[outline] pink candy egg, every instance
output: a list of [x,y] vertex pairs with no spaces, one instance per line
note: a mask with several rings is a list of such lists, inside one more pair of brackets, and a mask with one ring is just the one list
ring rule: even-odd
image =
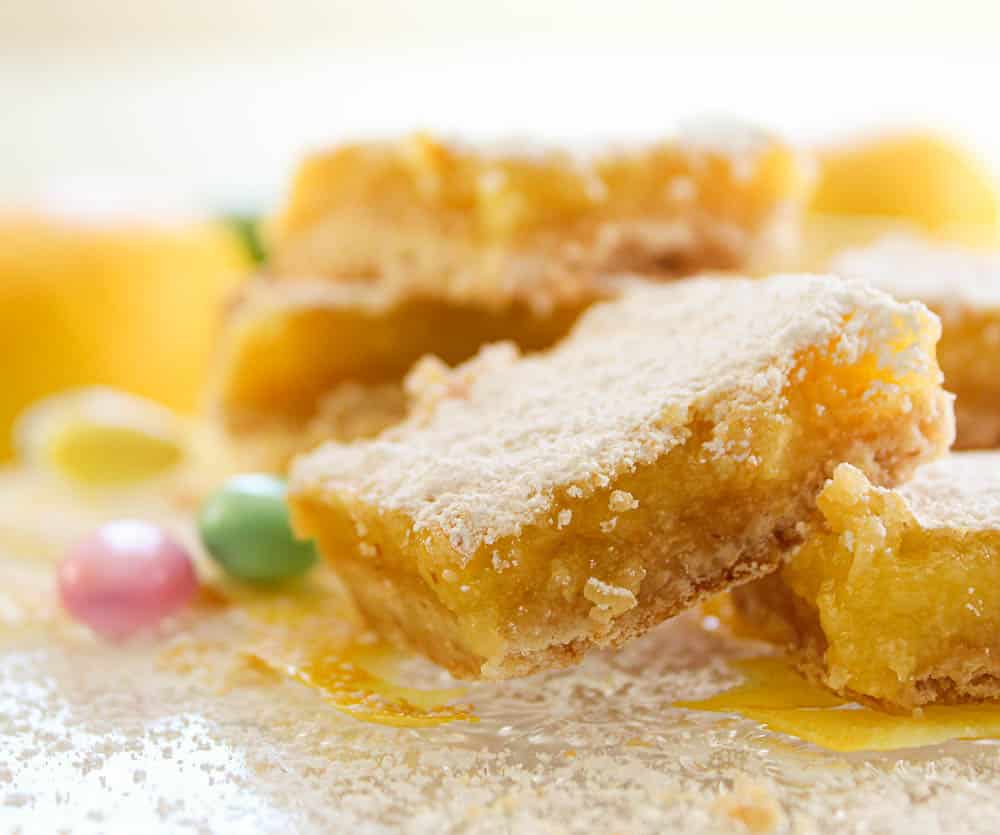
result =
[[159,526],[142,521],[122,520],[105,524],[70,550],[58,569],[58,589],[64,607],[76,619],[105,637],[123,638],[140,629],[151,626],[183,607],[195,593],[198,583],[190,555]]

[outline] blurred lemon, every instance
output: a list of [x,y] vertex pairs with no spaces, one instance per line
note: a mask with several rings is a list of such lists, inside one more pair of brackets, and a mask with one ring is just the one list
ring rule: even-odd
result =
[[811,210],[822,215],[877,216],[905,220],[934,235],[959,238],[968,243],[996,241],[1000,230],[1000,196],[992,171],[963,147],[938,136],[915,133],[883,136],[850,146],[832,149],[820,155],[820,175]]
[[249,269],[252,261],[237,232],[227,223],[204,222],[167,226],[130,224],[96,225],[49,217],[0,215],[0,353],[4,358],[3,386],[0,390],[0,460],[11,453],[10,429],[14,417],[28,404],[51,393],[82,385],[108,385],[146,397],[185,413],[196,406],[224,300]]

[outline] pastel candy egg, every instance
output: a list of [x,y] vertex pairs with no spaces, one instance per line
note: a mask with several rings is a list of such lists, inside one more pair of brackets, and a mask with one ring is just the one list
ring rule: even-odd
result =
[[198,583],[190,555],[159,526],[142,521],[122,520],[105,524],[72,548],[59,567],[57,578],[59,595],[66,610],[76,619],[105,637],[123,638],[136,631],[153,625],[182,608],[196,592]]
[[52,464],[57,470],[78,483],[91,486],[111,486],[129,484],[149,478],[171,469],[181,459],[181,451],[173,441],[155,436],[129,427],[110,427],[81,422],[66,426],[52,438],[49,453]]
[[205,503],[199,515],[199,531],[205,548],[227,573],[241,580],[262,583],[279,582],[305,573],[316,561],[316,551],[311,542],[296,539],[291,529],[286,499],[286,485],[282,479],[267,474],[246,474],[232,478]]
[[17,447],[22,460],[29,465],[54,472],[81,486],[96,488],[126,487],[168,472],[179,464],[184,455],[184,434],[180,420],[164,408],[143,399],[107,388],[95,387],[75,390],[50,397],[34,405],[20,417],[16,427]]

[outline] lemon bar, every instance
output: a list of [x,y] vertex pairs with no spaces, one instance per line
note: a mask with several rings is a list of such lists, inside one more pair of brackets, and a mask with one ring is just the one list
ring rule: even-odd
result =
[[806,542],[780,573],[734,592],[734,602],[744,618],[763,627],[767,637],[787,643],[796,650],[803,671],[841,693],[894,710],[910,710],[934,703],[966,702],[1000,698],[1000,452],[958,452],[920,469],[911,481],[893,491],[875,486],[861,471],[847,464],[840,466],[817,500],[824,519],[824,527]]
[[618,299],[593,306],[556,348],[523,358],[511,343],[493,345],[453,371],[426,361],[414,373],[412,414],[374,440],[327,444],[295,461],[289,499],[298,534],[315,539],[374,626],[391,639],[421,651],[460,677],[503,678],[574,663],[589,647],[617,645],[717,591],[774,571],[816,517],[815,495],[839,462],[854,462],[878,483],[893,484],[951,443],[954,418],[933,353],[940,323],[921,303],[900,304],[874,289],[829,277],[791,276],[760,280],[704,278],[668,283],[633,281]]
[[924,241],[914,237],[895,235],[865,247],[845,251],[833,260],[829,269],[837,274],[868,280],[898,298],[923,301],[942,318],[943,332],[938,351],[946,387],[957,395],[955,408],[957,428],[956,449],[990,448],[1000,446],[1000,253],[971,250],[952,245]]
[[312,155],[299,167],[289,198],[270,226],[270,273],[295,279],[305,275],[384,281],[470,299],[525,294],[547,307],[563,285],[594,275],[622,272],[676,275],[700,269],[744,267],[757,256],[791,242],[813,179],[813,165],[788,145],[754,128],[730,125],[697,125],[670,140],[651,145],[587,155],[533,147],[484,149],[446,143],[422,134],[395,141],[348,145]]
[[510,338],[527,351],[549,346],[568,331],[578,315],[599,295],[613,292],[597,282],[575,298],[563,297],[558,307],[543,313],[516,299],[499,310],[486,306],[463,306],[384,284],[314,281],[279,282],[259,280],[249,284],[231,307],[209,388],[209,407],[254,466],[281,470],[293,454],[329,438],[349,439],[370,436],[402,418],[408,406],[401,382],[409,368],[424,354],[433,354],[453,364],[468,358],[485,342]]
[[[402,375],[419,356],[430,352],[452,363],[470,358],[483,343],[507,338],[529,351],[555,344],[587,306],[609,295],[605,275],[624,269],[668,277],[707,268],[741,266],[793,237],[810,180],[808,164],[786,145],[755,130],[733,127],[689,131],[670,143],[584,158],[558,150],[475,150],[417,135],[401,141],[350,145],[312,156],[300,167],[286,205],[272,222],[266,278],[246,288],[230,319],[210,404],[233,438],[277,451],[275,466],[314,437],[350,438],[359,428],[372,432],[384,423],[383,395],[370,404],[357,396],[372,387],[398,400]],[[324,419],[322,403],[354,401],[365,418],[348,426]]]

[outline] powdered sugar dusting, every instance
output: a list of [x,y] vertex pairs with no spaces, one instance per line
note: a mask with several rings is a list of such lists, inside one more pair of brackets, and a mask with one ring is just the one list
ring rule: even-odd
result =
[[921,524],[929,528],[958,528],[972,530],[1000,530],[1000,451],[985,452],[957,452],[920,469],[914,478],[899,490]]
[[[585,142],[577,141],[569,145],[548,142],[533,137],[515,136],[487,141],[471,141],[462,137],[450,136],[441,141],[444,146],[458,153],[478,155],[487,160],[519,159],[538,162],[571,161],[583,172],[598,160],[638,153],[650,146],[645,142],[616,139]],[[775,135],[755,124],[729,118],[703,118],[680,123],[677,129],[666,141],[674,140],[680,150],[697,155],[727,158],[734,163],[753,163],[759,154],[778,145],[779,139]],[[413,142],[413,136],[401,141],[403,145]],[[497,183],[486,183],[487,188]]]
[[946,317],[967,309],[979,310],[984,309],[1000,310],[1000,252],[983,252],[946,244],[928,242],[911,236],[893,235],[882,239],[867,247],[845,250],[830,263],[830,271],[845,277],[865,280],[901,299],[918,299],[932,306]]
[[[563,342],[548,353],[521,358],[511,347],[490,347],[451,373],[462,380],[461,396],[448,396],[438,384],[432,406],[374,441],[348,444],[332,442],[295,464],[291,491],[331,491],[346,499],[410,515],[416,530],[445,535],[462,558],[549,515],[555,496],[575,488],[584,495],[643,464],[654,461],[686,438],[686,425],[693,411],[711,408],[712,418],[720,421],[737,401],[775,399],[786,385],[798,352],[813,345],[825,349],[837,334],[836,359],[847,362],[929,325],[932,317],[921,304],[899,304],[875,289],[824,276],[785,276],[762,280],[707,278],[667,284],[627,281],[620,299],[592,307]],[[880,359],[901,369],[930,360],[917,351],[900,358],[886,349]]]
[[[677,141],[678,147],[697,162],[710,157],[728,160],[733,175],[736,180],[746,182],[751,180],[757,172],[759,159],[769,150],[775,147],[775,138],[769,133],[754,125],[731,119],[703,119],[684,124],[678,132]],[[797,160],[799,170],[806,179],[813,178],[812,161],[803,157]]]
[[735,161],[751,161],[774,142],[772,136],[758,127],[745,123],[729,119],[701,119],[683,125],[678,133],[678,144],[690,151],[727,157]]

